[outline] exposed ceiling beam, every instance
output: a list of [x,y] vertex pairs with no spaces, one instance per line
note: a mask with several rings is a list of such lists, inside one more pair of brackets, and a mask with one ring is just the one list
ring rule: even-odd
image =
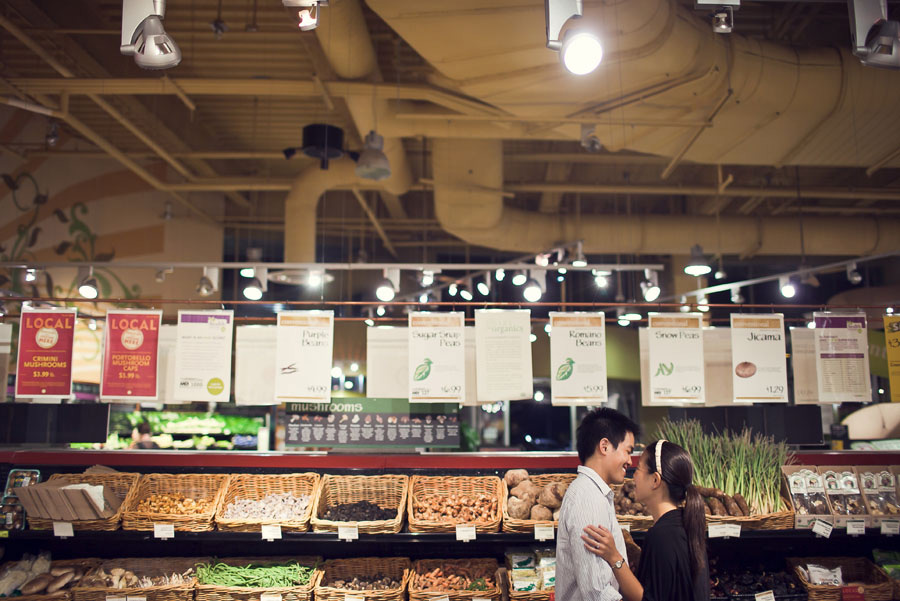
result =
[[390,216],[395,219],[407,219],[408,216],[398,196],[382,190],[383,191],[379,191],[379,197],[384,204]]
[[361,207],[371,221],[373,226],[381,239],[386,249],[395,259],[399,258],[397,252],[375,214],[369,205],[366,199],[358,188],[354,187],[351,190],[358,201]]

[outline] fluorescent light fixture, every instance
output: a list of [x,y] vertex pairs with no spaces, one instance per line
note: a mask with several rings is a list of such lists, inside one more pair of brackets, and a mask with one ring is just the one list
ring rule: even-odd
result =
[[792,277],[780,277],[778,281],[779,283],[779,288],[783,297],[788,298],[793,298],[796,294],[796,288],[795,279]]
[[514,286],[522,286],[528,280],[528,276],[524,270],[517,270],[513,275],[511,280]]
[[391,167],[388,159],[383,151],[383,146],[384,142],[383,137],[372,130],[366,135],[364,143],[364,150],[360,155],[355,169],[355,173],[359,178],[378,181],[388,178],[391,174]]
[[661,293],[661,289],[658,283],[658,276],[656,272],[647,268],[644,272],[645,276],[644,280],[640,282],[640,287],[644,298],[646,302],[653,302],[657,300]]
[[182,55],[179,47],[166,32],[162,24],[165,13],[166,0],[123,0],[120,53],[127,56],[134,56],[135,62],[140,68],[154,70],[175,67],[181,62]]
[[267,268],[262,267],[256,269],[256,275],[251,279],[249,283],[245,285],[242,292],[244,297],[249,300],[254,301],[261,300],[264,294],[267,290]]
[[490,276],[488,273],[484,278],[484,279],[479,281],[476,286],[479,293],[483,296],[489,296],[491,289],[491,281]]
[[377,299],[383,302],[389,302],[393,300],[399,288],[399,269],[385,269],[383,272],[383,278],[378,282],[375,293]]
[[575,255],[570,264],[574,267],[586,267],[588,263],[583,250],[583,244],[580,240],[576,245]]
[[851,284],[856,285],[860,284],[862,282],[863,278],[860,272],[858,271],[856,262],[848,264],[846,268],[847,279]]
[[703,254],[702,247],[698,244],[691,247],[689,263],[684,268],[684,273],[695,277],[699,277],[711,273],[711,268]]
[[502,268],[498,268],[495,272],[495,277],[496,281],[501,282],[505,279],[506,271]]
[[202,273],[201,277],[196,288],[196,292],[201,296],[206,297],[210,296],[217,291],[219,282],[219,269],[217,268],[204,267]]
[[97,298],[99,294],[99,290],[97,281],[93,274],[93,267],[80,267],[78,271],[79,276],[79,294],[84,298],[92,300]]

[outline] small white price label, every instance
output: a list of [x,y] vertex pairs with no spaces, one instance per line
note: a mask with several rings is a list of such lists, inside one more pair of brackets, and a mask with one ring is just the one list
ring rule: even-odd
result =
[[536,525],[534,528],[534,535],[536,540],[541,541],[553,540],[555,537],[555,530],[553,526],[544,526]]
[[105,597],[106,601],[127,601],[127,598],[124,596],[117,596],[109,595]]
[[620,525],[622,530],[630,533],[631,531],[631,525],[629,524],[623,524],[621,525]]
[[770,590],[762,592],[755,594],[755,601],[775,601],[774,591]]
[[74,537],[74,532],[72,523],[68,522],[53,522],[53,530],[54,536],[62,538]]
[[355,526],[338,526],[338,536],[339,540],[343,540],[348,541],[358,540],[359,536],[358,527],[354,525]]
[[262,538],[267,541],[272,541],[278,539],[282,539],[282,535],[281,526],[276,524],[277,525],[262,525],[261,530],[262,534]]
[[469,525],[458,524],[456,527],[456,539],[459,541],[468,542],[476,539],[476,527],[473,525]]
[[361,595],[345,595],[344,600],[345,601],[365,601],[365,597]]
[[446,595],[442,595],[444,596],[441,596],[433,598],[432,599],[431,601],[449,601],[449,597]]
[[162,540],[174,538],[174,524],[154,523],[154,537]]
[[147,601],[147,600],[146,596],[135,596],[130,595],[126,596],[126,601]]
[[260,597],[260,601],[282,601],[283,598],[281,593],[274,593],[268,592],[266,593],[262,593]]
[[887,536],[891,536],[900,534],[900,522],[893,520],[885,520],[881,522],[881,534]]
[[829,538],[831,534],[833,529],[832,525],[824,521],[817,519],[812,526],[812,531],[818,536],[826,538]]
[[491,601],[490,599],[486,598],[473,597],[472,601]]
[[848,535],[853,536],[865,535],[865,521],[861,520],[849,520],[846,527]]
[[737,524],[708,524],[708,538],[738,538],[741,534],[741,526]]

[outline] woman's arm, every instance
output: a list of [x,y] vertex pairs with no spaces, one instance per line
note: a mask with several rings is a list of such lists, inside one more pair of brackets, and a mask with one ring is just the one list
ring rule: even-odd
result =
[[593,554],[605,559],[611,567],[619,586],[619,590],[625,601],[640,601],[643,597],[643,587],[627,564],[623,563],[621,568],[617,569],[613,565],[623,558],[615,547],[615,543],[611,532],[602,526],[594,526],[590,525],[584,528],[584,533],[581,537],[587,550]]

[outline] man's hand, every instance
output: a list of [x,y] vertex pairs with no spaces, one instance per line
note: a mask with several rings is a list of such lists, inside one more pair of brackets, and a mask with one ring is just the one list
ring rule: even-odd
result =
[[584,528],[583,533],[581,537],[584,542],[586,549],[593,554],[602,558],[612,565],[622,558],[616,548],[613,536],[611,532],[602,526],[594,526],[590,525]]

